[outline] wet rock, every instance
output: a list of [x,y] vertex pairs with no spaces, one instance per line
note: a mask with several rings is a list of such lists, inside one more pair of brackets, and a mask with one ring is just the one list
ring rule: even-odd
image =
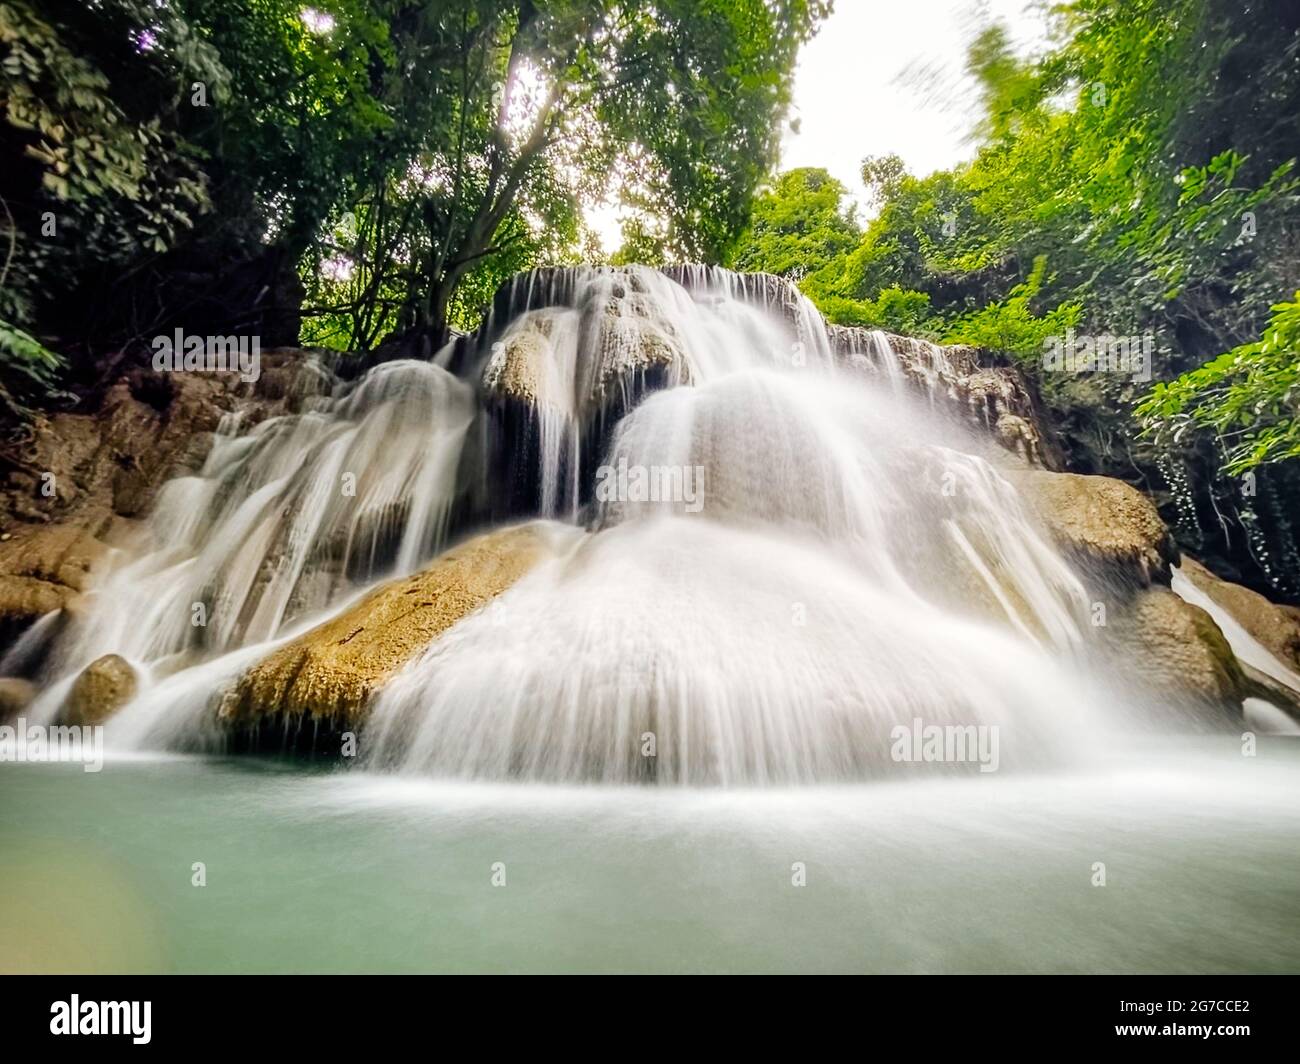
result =
[[532,406],[549,405],[567,409],[573,404],[572,388],[565,394],[550,339],[555,318],[548,312],[538,312],[529,316],[525,324],[502,339],[486,365],[482,379],[484,390],[488,395],[522,403]]
[[124,372],[91,409],[36,418],[27,428],[27,440],[6,457],[9,470],[0,487],[0,650],[43,614],[64,606],[84,587],[90,566],[151,507],[159,487],[174,476],[195,472],[203,464],[222,419],[237,408],[250,425],[326,392],[333,378],[304,351],[280,349],[262,353],[262,377],[256,382],[241,381],[236,373],[160,373],[147,366]]
[[62,719],[70,725],[96,725],[102,723],[133,698],[138,688],[138,682],[135,670],[125,659],[114,653],[97,659],[87,666],[77,678],[63,706]]
[[1170,583],[1170,567],[1178,555],[1172,536],[1150,500],[1130,485],[1112,478],[1035,470],[1012,473],[1012,479],[1045,524],[1055,541],[1087,566],[1104,570],[1107,575],[1138,587]]
[[1253,690],[1225,637],[1208,613],[1163,588],[1149,588],[1138,593],[1120,623],[1120,637],[1133,653],[1132,660],[1137,666],[1133,679],[1150,693],[1165,700],[1187,701],[1239,715],[1242,701]]
[[872,373],[898,373],[909,386],[932,402],[940,403],[1031,465],[1059,470],[1064,461],[1047,428],[1037,392],[1022,371],[997,354],[967,345],[941,345],[922,339],[862,328],[832,325],[826,329],[832,351],[842,363],[864,365]]
[[1235,620],[1254,638],[1290,668],[1300,671],[1300,611],[1272,603],[1264,596],[1243,586],[1221,579],[1196,560],[1184,555],[1180,563],[1180,569],[1196,587],[1206,594]]
[[[72,523],[21,528],[0,544],[0,636],[10,640],[43,615],[67,606],[87,584],[90,570],[105,550],[104,545],[84,527]],[[91,528],[101,527],[106,523],[103,519],[90,521]]]
[[441,556],[423,571],[381,586],[352,607],[283,646],[247,671],[222,701],[218,716],[234,729],[255,727],[266,718],[319,718],[351,725],[361,721],[372,695],[407,662],[458,621],[487,604],[532,567],[545,553],[546,538],[536,525],[524,525],[480,536]]
[[[617,293],[623,287],[611,281],[608,299],[580,309],[558,308],[531,311],[494,344],[480,380],[487,399],[514,402],[533,408],[560,412],[583,425],[602,416],[619,416],[648,386],[663,387],[689,383],[692,374],[670,324],[656,316],[653,305],[636,292]],[[570,350],[555,350],[576,344],[576,359]]]

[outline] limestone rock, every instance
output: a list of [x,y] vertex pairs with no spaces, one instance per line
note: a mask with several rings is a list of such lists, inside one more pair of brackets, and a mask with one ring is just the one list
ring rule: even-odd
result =
[[1029,464],[1049,469],[1059,469],[1064,459],[1047,430],[1037,393],[1021,369],[998,355],[969,345],[940,345],[927,340],[857,327],[830,325],[827,330],[831,349],[840,361],[852,367],[858,365],[876,374],[883,368],[892,374],[901,372],[903,379],[933,402],[941,404]]
[[1013,479],[1059,545],[1084,562],[1096,564],[1140,587],[1170,583],[1170,567],[1178,555],[1172,537],[1152,502],[1134,487],[1112,478],[1035,470],[1013,473]]
[[[643,296],[611,281],[609,300],[588,310],[578,322],[578,312],[568,308],[543,308],[524,315],[495,345],[482,373],[483,390],[489,397],[514,401],[535,408],[551,408],[583,422],[602,413],[647,379],[657,386],[688,383],[691,377],[687,362],[670,324],[655,317],[653,305]],[[570,356],[554,349],[555,344],[578,343],[578,363],[565,371],[561,366]]]
[[672,386],[690,383],[691,375],[686,359],[669,323],[655,318],[647,302],[641,297],[633,295],[609,300],[599,324],[599,336],[594,369],[590,374],[590,390],[585,400],[589,408],[599,410],[631,380],[637,378],[657,377],[660,383]]
[[1221,579],[1200,563],[1184,554],[1179,567],[1196,587],[1210,597],[1260,643],[1290,668],[1300,671],[1300,611],[1273,603],[1264,596],[1248,588]]
[[238,407],[246,425],[295,407],[332,387],[332,376],[308,352],[282,348],[261,353],[262,376],[255,382],[241,381],[236,373],[161,373],[144,366],[126,370],[93,404],[79,410],[38,417],[24,429],[26,437],[8,458],[9,471],[0,484],[0,650],[44,613],[64,607],[85,587],[88,571],[110,542],[148,511],[160,486],[171,478],[200,468],[223,417]]
[[30,681],[16,677],[0,677],[0,723],[8,721],[20,714],[30,704],[35,694],[35,687]]
[[108,654],[97,659],[87,666],[77,678],[63,706],[62,716],[66,723],[74,725],[100,725],[136,694],[138,683],[134,668],[118,654]]
[[11,637],[45,614],[64,607],[86,586],[90,569],[104,551],[104,545],[84,528],[73,524],[61,525],[57,524],[25,528],[0,544],[0,630]]
[[238,729],[269,717],[313,717],[355,723],[362,718],[372,695],[402,666],[462,618],[484,606],[531,568],[544,555],[545,538],[536,525],[525,525],[486,534],[469,541],[438,558],[424,571],[383,585],[344,612],[281,647],[246,672],[222,701],[218,716]]
[[507,335],[494,350],[484,371],[483,380],[485,391],[489,394],[531,405],[546,403],[567,408],[572,402],[572,393],[562,396],[556,376],[556,364],[550,341],[553,319],[552,312],[540,311],[529,315],[524,325]]
[[1201,704],[1237,711],[1251,686],[1221,631],[1207,612],[1162,588],[1150,588],[1138,593],[1126,618],[1121,622],[1125,629],[1124,638],[1140,671],[1135,678],[1150,690],[1161,696],[1190,698]]

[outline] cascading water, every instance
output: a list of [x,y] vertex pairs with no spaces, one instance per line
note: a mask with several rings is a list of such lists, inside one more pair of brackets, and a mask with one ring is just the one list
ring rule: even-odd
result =
[[143,540],[118,551],[56,648],[54,667],[63,676],[33,708],[36,719],[53,717],[76,671],[103,654],[118,653],[156,680],[247,645],[276,639],[303,619],[338,601],[377,573],[409,570],[435,550],[446,535],[457,462],[473,409],[471,389],[434,365],[400,361],[379,366],[358,383],[340,387],[336,396],[316,400],[301,414],[271,419],[243,432],[239,416],[228,416],[199,475],[174,479],[163,488]]
[[559,270],[523,276],[502,292],[480,335],[448,346],[430,363],[390,362],[291,413],[250,427],[228,423],[199,475],[172,481],[157,501],[146,541],[117,553],[55,649],[57,677],[37,709],[52,718],[77,671],[103,653],[120,653],[141,670],[143,690],[108,723],[110,745],[195,747],[221,742],[214,714],[223,689],[268,649],[341,608],[380,578],[415,570],[451,539],[500,520],[544,519],[550,555],[492,604],[460,621],[397,674],[379,694],[362,736],[363,763],[373,768],[476,778],[734,783],[803,782],[870,777],[893,766],[890,732],[914,724],[1000,729],[1002,764],[1028,765],[1078,749],[1099,710],[1081,678],[1088,600],[1079,578],[1043,537],[998,466],[1016,460],[970,431],[965,418],[935,397],[951,365],[933,344],[908,366],[882,333],[838,354],[822,318],[792,287],[703,267],[661,272],[640,268]]

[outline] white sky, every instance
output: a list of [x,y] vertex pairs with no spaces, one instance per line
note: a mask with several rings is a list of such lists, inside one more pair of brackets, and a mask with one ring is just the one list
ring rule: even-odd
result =
[[[1045,38],[1042,16],[1030,7],[1031,0],[836,0],[834,13],[801,52],[797,67],[791,118],[799,121],[799,133],[786,126],[778,171],[805,166],[825,167],[857,197],[866,195],[858,174],[864,156],[898,153],[911,173],[920,177],[971,157],[974,149],[963,140],[973,123],[974,88],[963,74],[967,44],[991,16],[1007,23],[1016,41],[1026,50],[1041,45]],[[588,209],[587,218],[609,252],[620,246],[617,206]],[[936,78],[914,77],[930,70]]]
[[[1022,0],[837,0],[834,13],[801,52],[797,67],[792,117],[799,120],[799,133],[786,128],[779,170],[805,166],[823,166],[858,196],[866,194],[858,173],[864,156],[897,153],[915,176],[923,176],[973,156],[973,147],[964,140],[974,122],[975,88],[963,72],[968,43],[991,17],[1006,22],[1021,49],[1032,49],[1045,41],[1043,19]],[[913,74],[933,72],[923,88]]]

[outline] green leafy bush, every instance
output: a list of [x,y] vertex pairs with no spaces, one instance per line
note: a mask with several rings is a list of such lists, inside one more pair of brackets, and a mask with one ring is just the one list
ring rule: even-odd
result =
[[1136,410],[1150,435],[1173,442],[1195,428],[1207,429],[1218,435],[1224,452],[1224,471],[1235,476],[1263,465],[1300,456],[1300,291],[1292,301],[1273,306],[1271,320],[1259,340],[1233,348],[1172,382],[1156,384]]

